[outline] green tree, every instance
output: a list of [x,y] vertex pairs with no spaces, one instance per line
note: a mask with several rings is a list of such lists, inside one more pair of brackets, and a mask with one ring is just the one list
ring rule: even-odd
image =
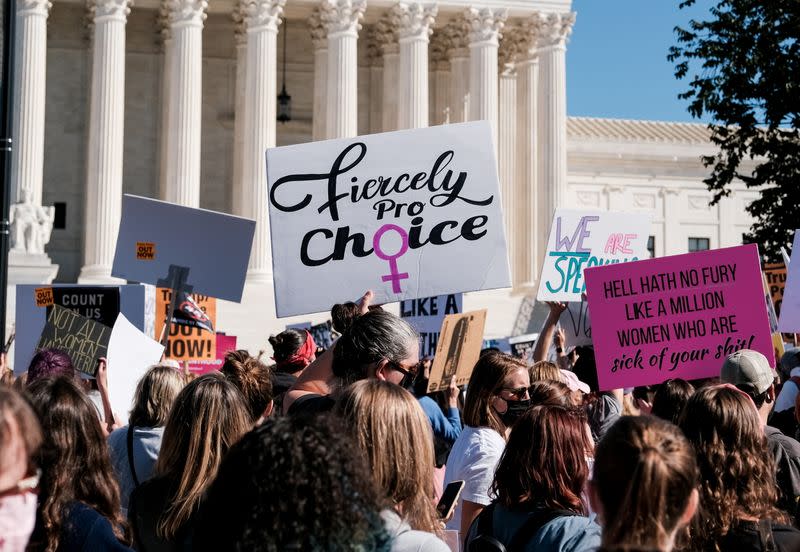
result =
[[[675,64],[675,77],[689,80],[689,88],[678,96],[689,101],[688,110],[696,119],[707,113],[711,118],[711,141],[720,148],[716,155],[703,157],[703,163],[712,173],[703,181],[713,193],[712,206],[730,193],[730,184],[737,179],[760,191],[760,196],[746,208],[755,221],[746,240],[759,244],[762,254],[769,260],[780,260],[780,246],[791,243],[793,230],[800,227],[800,48],[800,0],[718,0],[705,21],[691,20],[686,28],[676,27],[677,45],[670,48],[668,59]],[[696,0],[685,0],[678,5],[682,9],[693,5]],[[755,167],[752,173],[742,163],[752,159]]]

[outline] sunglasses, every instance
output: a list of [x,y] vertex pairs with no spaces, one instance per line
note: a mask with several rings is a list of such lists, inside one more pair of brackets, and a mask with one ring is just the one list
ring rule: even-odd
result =
[[413,371],[404,368],[398,363],[390,360],[389,364],[391,368],[403,374],[403,378],[399,385],[403,387],[407,387],[415,382],[418,375],[422,370],[422,362],[420,362],[413,367]]
[[501,392],[505,391],[515,398],[517,400],[524,400],[526,395],[530,389],[529,387],[511,388],[504,388],[506,387],[500,389]]

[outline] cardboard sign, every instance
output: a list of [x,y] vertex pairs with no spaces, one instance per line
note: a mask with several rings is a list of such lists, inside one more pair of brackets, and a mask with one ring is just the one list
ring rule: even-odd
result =
[[38,288],[34,289],[36,306],[39,307],[51,307],[54,303],[53,289],[48,287],[49,288]]
[[400,317],[406,319],[419,334],[420,338],[420,358],[433,357],[436,351],[442,325],[446,315],[462,313],[463,307],[463,294],[450,294],[433,297],[414,299],[400,302]]
[[[787,333],[795,333],[800,332],[800,262],[790,262],[787,266],[787,278],[780,310],[779,327],[780,332]],[[792,255],[800,251],[800,230],[795,232],[792,250]]]
[[171,266],[189,269],[186,285],[194,292],[239,303],[241,299],[254,233],[255,221],[202,209],[190,208],[152,199],[125,194],[122,203],[122,216],[112,271],[113,276],[137,282],[166,286]]
[[37,306],[38,297],[37,290],[52,290],[53,302],[112,328],[119,313],[124,313],[129,321],[141,331],[145,331],[149,321],[152,325],[153,313],[147,311],[147,295],[145,286],[138,285],[106,286],[86,286],[71,284],[54,284],[46,289],[35,285],[16,285],[16,338],[14,346],[14,363],[15,375],[26,371],[35,351],[38,341],[51,310],[49,307]]
[[479,358],[483,340],[483,334],[487,312],[486,309],[459,314],[449,315],[445,317],[440,333],[440,337],[432,367],[427,392],[429,393],[448,388],[452,378],[456,378],[456,385],[464,385],[468,383],[473,369]]
[[278,317],[325,311],[335,302],[361,296],[366,288],[374,291],[376,304],[457,292],[510,287],[510,280],[491,130],[486,120],[268,149],[267,168],[276,307]]
[[781,334],[778,330],[778,318],[772,298],[770,287],[767,282],[767,278],[766,273],[762,273],[762,279],[766,305],[775,358],[780,359],[783,355],[785,351],[785,346]]
[[661,383],[668,378],[692,379],[718,376],[725,358],[739,349],[754,349],[764,354],[774,367],[775,361],[765,300],[757,245],[742,246],[673,256],[622,265],[612,265],[588,269],[585,274],[588,298],[594,323],[593,334],[599,386],[601,390]]
[[645,214],[598,211],[582,211],[559,209],[555,213],[543,262],[537,297],[538,301],[581,301],[585,287],[583,275],[585,269],[589,267],[633,261],[648,258],[647,242],[650,229],[650,216]]
[[[180,361],[207,360],[214,360],[216,353],[216,334],[199,327],[179,323],[178,319],[173,316],[173,322],[170,328],[170,333],[164,357]],[[164,325],[168,315],[172,292],[165,288],[158,288],[156,292],[156,319],[155,323],[156,337],[160,338],[164,329]],[[208,315],[212,323],[216,325],[216,299],[205,295],[192,294],[192,297],[199,308]]]
[[111,332],[111,328],[80,315],[75,312],[54,304],[38,342],[37,350],[54,348],[69,354],[76,369],[84,373],[94,376],[97,368],[97,359],[107,357],[108,345]]
[[127,319],[124,314],[120,314],[111,332],[108,344],[108,375],[109,397],[113,412],[122,415],[117,421],[123,424],[127,423],[128,415],[131,410],[136,388],[139,381],[149,368],[160,361],[163,351],[163,346],[146,335]]
[[763,271],[767,282],[776,313],[779,317],[787,278],[787,269],[784,263],[766,264]]
[[530,363],[538,334],[526,334],[524,335],[516,336],[509,338],[509,344],[512,356],[522,359],[529,363]]
[[237,336],[229,336],[223,333],[216,333],[216,357],[212,360],[202,360],[189,362],[188,367],[190,372],[196,375],[201,375],[213,371],[219,371],[224,363],[225,356],[228,352],[236,350],[237,340]]

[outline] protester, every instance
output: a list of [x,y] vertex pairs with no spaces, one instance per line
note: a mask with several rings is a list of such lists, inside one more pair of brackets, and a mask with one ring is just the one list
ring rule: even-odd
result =
[[392,550],[396,552],[427,551],[448,552],[448,547],[434,535],[441,528],[435,511],[434,486],[434,454],[431,430],[425,415],[413,396],[405,390],[388,382],[371,379],[357,382],[344,390],[337,403],[336,411],[353,435],[358,446],[368,458],[371,473],[377,488],[391,507],[382,513],[387,531],[393,538]]
[[763,354],[752,350],[741,350],[728,356],[722,367],[720,377],[722,382],[734,385],[750,397],[757,408],[762,427],[775,462],[777,484],[780,490],[779,507],[787,511],[795,520],[796,525],[800,524],[800,443],[794,439],[783,434],[777,429],[767,424],[776,398],[774,381],[777,375]]
[[413,384],[419,366],[419,349],[418,334],[405,320],[380,309],[368,310],[373,296],[371,290],[361,298],[358,304],[335,305],[331,312],[335,325],[342,334],[333,347],[321,355],[307,367],[284,399],[284,411],[292,415],[306,415],[330,411],[335,403],[334,395],[349,384],[362,379],[374,378],[409,387]]
[[183,376],[176,370],[168,366],[156,366],[149,369],[138,382],[134,396],[133,405],[127,425],[112,432],[108,438],[108,443],[112,465],[120,488],[120,498],[123,511],[127,512],[130,495],[137,486],[151,477],[160,451],[164,429],[171,408],[178,394],[184,386]]
[[273,351],[272,360],[276,361],[271,373],[275,410],[281,413],[284,394],[297,382],[297,379],[304,369],[316,359],[317,346],[308,330],[287,329],[276,335],[268,337]]
[[[567,307],[566,303],[558,302],[547,302],[549,312],[537,339],[534,348],[532,355],[532,363],[548,360],[547,359],[555,334],[561,330],[557,327],[561,316]],[[563,333],[559,338],[560,347],[556,348],[557,360],[556,365],[563,362],[561,358],[566,356],[563,348],[564,344]],[[566,368],[566,365],[560,367]]]
[[220,372],[239,389],[245,399],[253,424],[270,415],[273,409],[273,390],[270,369],[258,359],[252,356],[245,350],[239,350],[226,353]]
[[555,363],[544,360],[533,363],[530,368],[529,373],[531,383],[539,381],[553,381],[565,383],[564,378],[560,370]]
[[546,405],[552,405],[569,406],[573,404],[572,393],[566,385],[553,381],[535,381],[529,388],[529,394],[531,406]]
[[607,552],[616,551],[646,551],[669,552],[673,549],[680,531],[690,523],[698,507],[698,494],[697,487],[698,471],[693,448],[677,427],[653,416],[621,417],[606,433],[595,450],[593,476],[590,486],[591,503],[602,525],[602,550]]
[[572,402],[575,406],[581,406],[584,402],[584,396],[590,392],[589,386],[585,383],[579,380],[578,376],[572,371],[561,369],[560,372],[562,377],[562,381],[566,384],[570,391]]
[[32,551],[61,552],[92,550],[128,551],[129,531],[120,509],[119,491],[111,464],[105,438],[93,406],[74,380],[63,376],[55,378],[38,378],[28,389],[41,423],[43,442],[38,458],[41,473],[37,521],[28,549]]
[[62,376],[72,379],[76,377],[77,372],[73,365],[72,360],[68,354],[57,349],[51,348],[38,350],[30,361],[27,371],[27,376],[26,385],[29,386],[39,379],[44,378]]
[[[453,377],[447,390],[429,394],[424,394],[424,390],[427,389],[427,378],[420,378],[416,380],[415,387],[421,380],[425,388],[416,390],[422,393],[417,395],[418,401],[429,421],[433,432],[433,438],[436,457],[435,465],[439,467],[445,464],[452,446],[462,431],[462,425],[459,407],[460,390],[456,384],[456,379]],[[442,406],[435,398],[444,394],[446,403]]]
[[35,413],[19,393],[10,388],[0,385],[0,549],[4,552],[24,552],[36,521],[37,500],[36,489],[39,479],[36,458],[42,442],[41,429]]
[[388,552],[392,547],[379,513],[382,505],[371,479],[364,456],[337,420],[331,417],[317,417],[309,420],[292,417],[271,418],[243,437],[227,454],[201,508],[193,549],[199,552],[234,550],[253,552],[333,550],[355,550]]
[[657,386],[653,399],[651,413],[652,415],[667,421],[677,424],[680,415],[685,405],[694,392],[694,388],[691,383],[679,378],[669,379]]
[[[680,427],[694,447],[700,474],[700,511],[690,528],[690,549],[698,551],[759,550],[800,551],[800,532],[787,525],[790,517],[777,506],[774,458],[770,454],[759,413],[749,396],[730,384],[697,390],[689,400],[680,418]],[[730,362],[737,362],[743,371],[754,374],[756,365],[751,355],[736,355]],[[726,362],[722,377],[731,375],[732,367]]]
[[473,520],[490,503],[489,488],[497,465],[505,447],[506,439],[512,425],[530,406],[528,390],[530,383],[527,367],[523,361],[502,353],[490,353],[481,357],[474,368],[468,384],[464,412],[465,428],[453,446],[446,466],[445,485],[457,480],[465,480],[465,485],[453,517],[447,524],[448,529],[458,530],[462,536],[466,534]]
[[586,458],[594,446],[586,430],[585,414],[582,410],[564,406],[549,405],[535,407],[525,413],[513,427],[490,489],[496,500],[475,519],[465,540],[468,551],[482,550],[481,544],[490,538],[501,543],[507,550],[522,551],[559,551],[563,552],[594,551],[600,543],[600,527],[587,515],[587,509],[581,497],[590,472]]
[[226,452],[253,424],[242,393],[220,373],[208,373],[192,381],[179,393],[171,410],[164,430],[161,449],[155,468],[155,476],[140,485],[131,495],[128,515],[133,531],[134,545],[137,550],[145,552],[173,551],[190,549],[198,509],[207,488],[213,479]]

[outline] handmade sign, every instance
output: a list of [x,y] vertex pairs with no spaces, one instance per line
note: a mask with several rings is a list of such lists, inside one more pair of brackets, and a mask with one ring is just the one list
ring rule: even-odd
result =
[[400,316],[412,325],[419,334],[420,338],[420,358],[433,357],[436,351],[441,329],[445,316],[462,312],[463,306],[463,293],[424,298],[414,299],[400,302]]
[[493,348],[499,350],[504,353],[508,354],[512,353],[510,344],[509,339],[511,339],[507,337],[505,338],[496,338],[484,339],[482,346],[483,349]]
[[510,280],[494,151],[489,125],[486,120],[268,149],[267,168],[276,307],[278,317],[329,310],[332,300],[358,297],[367,289],[374,290],[376,304],[456,292],[510,287]]
[[[787,277],[780,311],[779,326],[779,330],[784,333],[795,333],[800,332],[800,262],[791,262],[787,264]],[[792,252],[792,256],[800,251],[800,230],[795,231]]]
[[583,273],[589,267],[633,261],[648,258],[647,241],[650,229],[650,216],[646,214],[558,209],[555,213],[543,262],[537,297],[538,301],[581,301],[585,288]]
[[766,278],[771,298],[773,302],[776,313],[779,317],[787,278],[787,271],[785,263],[766,264],[763,271]]
[[74,366],[77,370],[92,376],[97,372],[97,359],[107,357],[108,344],[111,333],[111,328],[80,315],[75,312],[58,305],[53,305],[38,343],[37,350],[53,348],[60,350],[70,355]]
[[122,416],[117,420],[126,423],[138,382],[148,369],[160,361],[164,349],[161,344],[147,336],[129,321],[124,315],[120,313],[111,332],[108,344],[108,375],[109,397],[113,412]]
[[308,330],[318,348],[325,350],[333,346],[334,341],[334,337],[331,320],[320,324],[310,326],[307,330]]
[[775,364],[757,246],[753,244],[654,259],[621,265],[611,265],[587,269],[585,274],[588,299],[593,319],[593,337],[600,390],[656,384],[670,378],[696,379],[717,376],[726,357],[739,349],[753,349],[765,354],[771,366]]
[[196,375],[201,375],[208,372],[220,370],[224,362],[225,355],[229,352],[236,350],[237,340],[237,336],[229,336],[223,333],[216,333],[216,354],[214,359],[210,360],[204,360],[192,361],[187,364],[190,372]]
[[468,383],[473,369],[479,358],[483,340],[483,334],[487,312],[486,309],[459,314],[447,315],[442,324],[438,345],[431,370],[427,392],[429,393],[448,388],[452,378],[456,378],[456,385],[463,385]]
[[149,318],[152,323],[152,312],[148,315],[146,303],[147,296],[145,287],[140,285],[104,286],[86,286],[70,284],[54,284],[49,286],[31,285],[16,285],[16,294],[15,316],[16,324],[16,339],[14,349],[14,367],[17,374],[25,372],[32,358],[53,303],[112,327],[119,313],[124,313],[130,322],[144,332]]
[[255,228],[255,221],[213,211],[186,207],[161,201],[125,194],[122,203],[122,216],[112,271],[113,276],[133,281],[174,288],[168,281],[176,268],[186,270],[186,285],[191,292],[236,302],[241,299]]
[[[180,361],[205,360],[214,359],[216,354],[216,334],[213,330],[216,320],[216,299],[205,295],[193,294],[191,298],[193,302],[182,301],[175,309],[165,352],[165,357]],[[172,290],[164,288],[158,288],[156,292],[156,310],[157,314],[155,323],[156,337],[162,337],[169,312]],[[210,324],[212,331],[207,329]]]
[[775,358],[780,359],[783,355],[785,351],[785,348],[782,336],[778,329],[778,318],[772,298],[770,288],[767,282],[767,278],[766,273],[762,273],[762,280],[769,323],[775,357]]
[[538,338],[538,334],[526,334],[524,335],[516,336],[509,338],[509,345],[511,350],[511,354],[516,357],[525,360],[527,363],[531,361],[533,351],[536,341]]
[[569,349],[579,346],[586,346],[592,344],[592,336],[591,323],[588,310],[588,302],[584,300],[580,302],[568,302],[566,310],[562,313],[559,319],[559,327],[564,330],[566,348]]

